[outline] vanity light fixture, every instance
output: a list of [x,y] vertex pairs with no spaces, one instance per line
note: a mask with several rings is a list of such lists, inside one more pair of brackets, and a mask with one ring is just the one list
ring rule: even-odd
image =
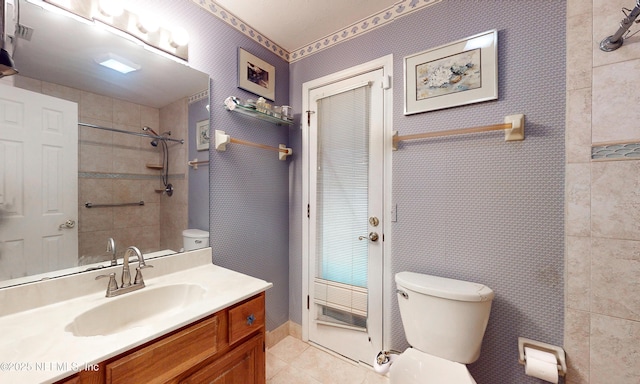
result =
[[183,28],[176,27],[178,28],[174,28],[171,34],[170,45],[176,48],[187,45],[189,40],[189,35],[187,31]]
[[102,14],[108,17],[118,17],[122,15],[124,11],[124,5],[122,0],[99,0],[98,8]]
[[51,0],[46,2],[57,6],[66,10],[71,10],[72,8],[71,4],[71,0]]
[[5,11],[5,3],[4,0],[0,6],[0,78],[7,76],[13,75],[19,73],[15,68],[14,63],[11,57],[8,52],[4,48],[4,40],[5,36],[4,33]]
[[158,17],[138,9],[139,15],[135,10],[127,9],[127,2],[120,0],[75,0],[70,2],[66,0],[40,0],[46,3],[52,5],[71,14],[106,28],[119,31],[148,46],[188,62],[188,48],[189,34],[182,28],[174,28],[164,27],[158,23]]
[[136,26],[141,33],[145,34],[149,34],[157,32],[159,30],[160,26],[156,19],[154,17],[147,14],[144,14],[139,16],[137,21]]
[[141,66],[130,61],[126,59],[112,53],[107,53],[107,54],[94,58],[95,62],[103,66],[124,74],[139,70]]

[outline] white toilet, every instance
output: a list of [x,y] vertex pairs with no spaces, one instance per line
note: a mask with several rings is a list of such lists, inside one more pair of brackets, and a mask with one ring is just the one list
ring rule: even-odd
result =
[[189,251],[207,247],[209,246],[209,232],[198,229],[187,229],[182,231],[183,239],[183,243],[184,251]]
[[406,338],[411,346],[395,359],[390,368],[390,383],[395,384],[429,383],[442,384],[476,384],[465,366],[479,358],[481,344],[488,321],[494,292],[489,288],[481,284],[409,272],[401,272],[395,275],[400,311]]

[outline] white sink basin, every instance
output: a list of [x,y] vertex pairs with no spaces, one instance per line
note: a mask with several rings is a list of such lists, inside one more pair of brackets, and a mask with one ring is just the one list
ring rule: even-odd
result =
[[65,331],[70,332],[75,336],[83,337],[115,334],[136,327],[151,325],[161,316],[168,316],[179,311],[184,308],[201,300],[206,290],[198,284],[175,284],[151,288],[146,287],[134,292],[124,294],[114,298],[106,298],[104,303],[77,316],[74,320],[66,326]]

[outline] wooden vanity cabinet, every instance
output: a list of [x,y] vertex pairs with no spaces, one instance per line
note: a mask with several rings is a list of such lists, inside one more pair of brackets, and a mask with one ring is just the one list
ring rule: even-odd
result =
[[83,371],[56,384],[104,384],[159,383],[186,384],[225,383],[262,384],[266,383],[265,368],[265,296],[264,292],[253,297],[180,329],[102,363],[96,371]]
[[230,351],[222,357],[199,369],[193,374],[184,379],[179,381],[180,384],[206,384],[247,383],[265,383],[265,377],[264,372],[261,372],[261,367],[264,367],[264,335],[258,334]]

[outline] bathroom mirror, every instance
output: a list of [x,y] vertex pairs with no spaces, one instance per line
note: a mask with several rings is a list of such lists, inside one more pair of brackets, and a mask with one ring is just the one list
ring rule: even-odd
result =
[[[157,257],[181,251],[183,244],[182,231],[189,228],[208,231],[208,152],[196,150],[196,128],[209,123],[209,76],[126,37],[57,11],[43,8],[39,2],[14,0],[7,2],[7,33],[15,44],[13,58],[19,73],[11,79],[15,87],[75,102],[78,106],[77,194],[77,217],[68,217],[69,221],[61,224],[60,233],[68,229],[77,231],[77,254],[63,262],[46,259],[46,255],[29,255],[29,261],[18,260],[0,233],[0,287],[13,285],[107,266],[112,256],[107,250],[108,239],[114,238],[118,257],[131,245],[137,246],[148,257]],[[103,57],[125,58],[139,69],[126,75],[96,64]],[[161,141],[139,135],[150,133],[142,127],[149,127],[158,134],[177,141],[166,141],[166,149]],[[6,231],[11,222],[6,208],[1,231]],[[0,199],[0,209],[9,207],[12,201]],[[187,161],[198,159],[198,168],[189,166]],[[170,197],[167,192],[169,183],[174,189]],[[113,129],[118,131],[91,127],[87,125]],[[189,210],[194,203],[199,208]],[[12,21],[19,24],[15,30]]]

